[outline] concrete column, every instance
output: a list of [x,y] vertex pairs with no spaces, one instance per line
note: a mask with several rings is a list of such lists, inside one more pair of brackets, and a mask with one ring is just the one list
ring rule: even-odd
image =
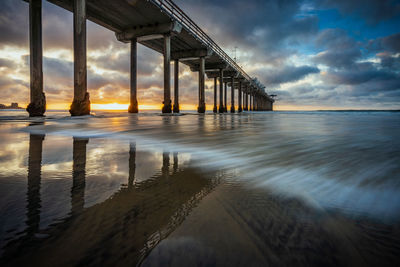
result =
[[248,87],[246,87],[246,92],[244,93],[245,99],[245,110],[248,111],[249,111],[249,94],[247,93]]
[[253,109],[253,98],[252,93],[250,93],[249,98],[250,105],[249,110],[252,111]]
[[231,111],[230,109],[231,113],[235,113],[235,108],[234,93],[234,77],[231,77]]
[[219,79],[219,90],[220,88],[219,93],[219,113],[223,113],[224,112],[223,99],[223,71],[222,69],[218,70],[220,71],[219,76],[220,76]]
[[225,82],[224,85],[224,112],[227,112],[227,82]]
[[138,113],[137,89],[137,39],[135,38],[131,40],[131,59],[130,64],[131,62],[130,71],[130,105],[128,109],[129,114],[130,113]]
[[30,117],[43,116],[45,112],[46,108],[46,102],[45,95],[43,91],[43,71],[42,62],[43,58],[42,37],[42,0],[30,0],[29,11],[29,30],[30,52],[30,103],[27,108]]
[[73,183],[71,191],[71,213],[73,216],[79,214],[83,210],[84,206],[85,179],[86,175],[86,169],[85,171],[86,163],[86,146],[89,140],[87,139],[75,138],[74,136],[73,141]]
[[218,109],[217,108],[217,79],[218,78],[214,77],[214,102],[213,113],[217,113]]
[[171,49],[171,37],[169,34],[165,34],[164,37],[164,99],[163,104],[162,113],[172,113],[171,93],[170,90],[170,69]]
[[29,147],[28,170],[27,193],[27,219],[26,221],[27,227],[26,231],[28,236],[32,236],[39,231],[40,218],[41,198],[40,196],[41,178],[42,150],[44,135],[36,135],[30,134]]
[[239,81],[238,94],[238,112],[241,113],[242,111],[242,83],[243,82]]
[[70,112],[72,116],[90,115],[90,105],[89,94],[87,91],[87,74],[86,41],[86,0],[74,0],[74,15],[73,13],[74,21],[74,98],[70,108]]
[[180,112],[179,101],[179,60],[176,59],[174,62],[174,100],[173,111],[174,113],[178,113]]
[[204,57],[200,57],[199,79],[199,96],[198,113],[205,113],[206,108],[205,103],[205,59]]

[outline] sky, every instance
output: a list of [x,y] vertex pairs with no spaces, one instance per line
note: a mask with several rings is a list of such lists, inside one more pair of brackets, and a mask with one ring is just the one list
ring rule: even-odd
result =
[[[215,41],[252,77],[257,77],[266,87],[266,93],[278,95],[274,108],[278,110],[357,109],[400,109],[400,0],[236,0],[174,0],[178,5]],[[116,103],[125,108],[129,102],[129,45],[117,41],[114,33],[88,20],[87,29],[88,90],[93,107],[102,107],[106,104]],[[21,0],[0,0],[0,103],[7,104],[17,102],[22,106],[29,104],[29,5]],[[73,14],[43,0],[44,88],[48,109],[67,109],[73,98]],[[138,99],[141,109],[161,107],[163,95],[163,62],[162,55],[139,44],[138,49]],[[188,67],[180,64],[180,100],[182,109],[196,109],[199,73],[192,73]],[[206,79],[206,105],[213,105],[213,80]]]

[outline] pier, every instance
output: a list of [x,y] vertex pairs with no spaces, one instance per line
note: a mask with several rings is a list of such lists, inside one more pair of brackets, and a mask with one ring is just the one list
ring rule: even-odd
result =
[[[198,113],[206,113],[205,92],[205,78],[214,79],[214,94],[213,113],[224,113],[228,111],[227,95],[229,86],[231,97],[230,112],[235,114],[235,96],[237,96],[237,112],[248,111],[268,111],[273,110],[274,98],[265,92],[265,87],[255,78],[251,77],[231,58],[187,15],[172,0],[48,0],[48,1],[73,13],[74,73],[74,97],[70,109],[71,116],[90,115],[90,98],[87,89],[87,78],[86,23],[87,19],[104,27],[114,32],[119,41],[130,44],[131,51],[130,64],[130,105],[128,111],[132,113],[138,113],[137,82],[137,42],[162,54],[164,59],[164,92],[162,113],[179,113],[179,63],[185,64],[190,67],[191,71],[198,73]],[[43,116],[46,108],[45,93],[43,89],[43,56],[42,33],[42,0],[24,0],[29,3],[30,68],[31,89],[30,103],[27,109],[30,116]],[[174,61],[174,98],[172,103],[171,90],[171,61]]]

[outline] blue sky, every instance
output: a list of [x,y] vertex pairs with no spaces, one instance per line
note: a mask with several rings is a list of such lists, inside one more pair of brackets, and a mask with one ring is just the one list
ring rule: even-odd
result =
[[[236,46],[238,62],[252,76],[256,76],[267,88],[267,92],[278,95],[276,107],[282,109],[400,109],[400,0],[247,0],[175,0],[177,4],[224,49],[233,57],[233,51]],[[26,105],[29,101],[28,4],[21,0],[0,0],[0,76],[1,103],[18,102]],[[92,103],[106,103],[110,102],[129,103],[129,45],[118,42],[112,32],[88,21],[88,86]],[[72,80],[72,14],[44,0],[43,9],[43,22],[45,91],[48,103],[63,103],[67,107],[72,100],[73,87]],[[139,103],[158,105],[162,102],[162,55],[139,45],[138,77]],[[188,68],[181,67],[181,104],[196,106],[197,101],[197,73],[191,73]],[[212,81],[206,81],[206,104],[212,104]]]

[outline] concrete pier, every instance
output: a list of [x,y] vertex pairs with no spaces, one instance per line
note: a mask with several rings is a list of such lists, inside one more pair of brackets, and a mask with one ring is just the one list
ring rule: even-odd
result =
[[137,92],[137,40],[138,39],[134,38],[131,41],[131,51],[130,72],[130,105],[128,109],[129,114],[130,113],[138,113],[138,109]]
[[86,46],[86,0],[74,0],[73,14],[74,28],[73,26],[74,32],[74,98],[70,108],[70,112],[72,116],[90,115],[90,105],[89,94],[87,91],[87,60],[86,56],[87,52]]
[[219,101],[220,99],[219,104],[219,113],[224,113],[223,96],[223,69],[220,69],[219,72]]
[[164,37],[164,99],[163,104],[162,113],[172,113],[171,93],[170,90],[170,70],[171,50],[171,38],[170,34],[165,34]]
[[180,112],[179,101],[179,61],[180,60],[176,59],[174,61],[174,98],[173,113],[178,113]]
[[239,81],[238,94],[238,111],[240,114],[243,110],[242,109],[242,83],[243,82]]
[[30,53],[30,103],[27,108],[30,117],[43,116],[45,112],[46,108],[46,102],[45,95],[43,91],[43,58],[42,35],[42,0],[30,0],[29,9],[29,31]]
[[235,113],[235,108],[234,93],[234,78],[232,75],[231,80],[231,107],[230,111],[231,113]]
[[224,112],[227,112],[227,82],[225,82],[224,85]]
[[214,77],[214,100],[213,113],[217,113],[218,109],[217,106],[217,77]]
[[[71,116],[90,115],[90,101],[87,86],[87,31],[86,23],[87,19],[115,33],[117,40],[126,43],[130,43],[131,50],[130,79],[130,104],[127,112],[134,113],[139,112],[137,94],[137,58],[137,43],[162,54],[164,58],[164,91],[162,113],[179,113],[179,63],[186,65],[194,72],[199,72],[199,90],[198,113],[204,113],[206,109],[205,100],[205,76],[214,79],[214,101],[213,112],[227,112],[227,82],[231,87],[231,112],[235,112],[235,90],[238,90],[238,112],[244,111],[244,97],[252,97],[252,109],[271,109],[275,99],[265,92],[265,88],[256,77],[251,77],[186,14],[171,0],[128,1],[124,0],[103,1],[85,0],[46,0],[73,13],[74,80],[74,95],[70,110]],[[30,103],[27,108],[30,116],[43,116],[46,109],[46,99],[44,94],[43,81],[42,12],[42,0],[23,0],[29,3],[30,68],[31,85],[30,96]],[[175,63],[174,74],[174,102],[172,107],[171,96],[171,73],[170,64],[172,59]],[[220,83],[219,95],[220,99],[218,108],[218,102],[217,78]],[[241,81],[246,86],[245,90],[239,86]],[[253,99],[256,93],[259,99]],[[257,107],[253,104],[258,101]]]
[[205,59],[204,57],[200,57],[199,79],[199,96],[198,113],[205,113],[206,109],[205,100]]

